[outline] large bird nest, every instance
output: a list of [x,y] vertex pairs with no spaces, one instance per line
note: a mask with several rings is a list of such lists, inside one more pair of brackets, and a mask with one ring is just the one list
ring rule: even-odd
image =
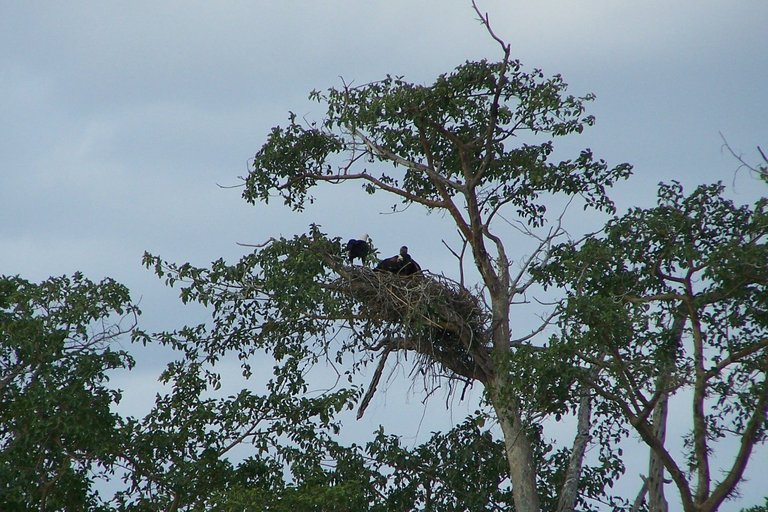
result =
[[408,276],[403,276],[362,267],[336,268],[340,276],[333,284],[334,288],[355,300],[360,305],[359,316],[383,326],[382,337],[370,346],[370,350],[382,352],[379,363],[367,393],[362,402],[358,414],[360,418],[374,393],[389,352],[409,351],[417,353],[416,370],[425,375],[446,375],[451,378],[470,382],[477,380],[484,382],[488,381],[490,365],[489,352],[488,316],[477,297],[458,283],[445,277],[426,272]]

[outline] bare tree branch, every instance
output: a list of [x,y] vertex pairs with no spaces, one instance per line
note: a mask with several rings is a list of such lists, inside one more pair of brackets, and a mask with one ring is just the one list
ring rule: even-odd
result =
[[752,451],[757,441],[758,432],[762,429],[768,417],[768,378],[764,378],[758,399],[746,429],[741,438],[739,450],[729,471],[723,481],[718,484],[710,496],[702,506],[701,510],[716,510],[732,493],[742,478]]
[[757,145],[757,150],[762,158],[764,163],[761,165],[756,165],[747,163],[740,154],[737,154],[727,141],[721,132],[720,136],[723,141],[723,146],[740,164],[736,171],[745,168],[751,172],[758,175],[762,180],[768,180],[768,157],[761,147]]
[[462,248],[460,253],[458,253],[451,248],[445,241],[446,240],[441,240],[443,244],[449,251],[453,256],[457,258],[459,267],[460,277],[459,283],[463,287],[465,287],[464,266],[464,258],[466,251],[467,245],[467,241],[462,234],[461,231],[457,231],[462,241]]
[[709,370],[705,372],[704,377],[705,379],[709,379],[721,373],[723,369],[730,365],[741,361],[745,358],[759,351],[768,347],[768,338],[765,339],[738,351],[732,353]]

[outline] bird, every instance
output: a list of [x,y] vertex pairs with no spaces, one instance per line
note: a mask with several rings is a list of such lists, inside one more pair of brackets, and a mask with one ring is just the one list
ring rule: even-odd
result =
[[375,270],[380,271],[386,271],[400,275],[412,275],[421,271],[421,267],[412,258],[408,253],[408,249],[407,246],[402,246],[398,255],[380,261]]
[[347,243],[346,248],[350,265],[352,265],[355,259],[361,259],[361,264],[365,265],[365,259],[368,255],[370,251],[369,237],[366,233],[361,239],[350,239]]

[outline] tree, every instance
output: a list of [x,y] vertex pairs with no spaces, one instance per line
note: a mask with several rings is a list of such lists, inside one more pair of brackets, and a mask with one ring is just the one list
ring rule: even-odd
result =
[[[70,277],[58,277],[36,284],[17,277],[0,276],[0,447],[0,509],[5,510],[106,510],[106,505],[93,488],[95,478],[108,478],[113,474],[120,454],[120,419],[110,408],[120,400],[120,392],[109,388],[107,374],[110,370],[131,368],[133,360],[125,351],[113,349],[109,344],[131,329],[140,311],[131,303],[127,288],[109,279],[96,284],[77,273]],[[121,319],[130,319],[129,327],[121,327]]]
[[[559,75],[546,79],[541,71],[526,72],[510,55],[510,47],[494,34],[487,19],[478,12],[487,31],[499,44],[503,55],[499,62],[467,62],[425,87],[391,75],[378,82],[312,93],[310,97],[328,106],[324,120],[305,125],[292,114],[288,126],[274,128],[253,162],[253,168],[245,179],[244,199],[253,203],[279,195],[287,206],[298,211],[311,202],[314,187],[360,181],[368,193],[389,192],[404,203],[446,213],[458,230],[482,281],[480,291],[473,292],[464,285],[430,275],[408,280],[343,266],[338,240],[331,239],[315,225],[308,234],[288,239],[272,239],[234,266],[215,261],[210,270],[168,263],[148,254],[144,262],[172,280],[183,280],[182,298],[212,305],[219,334],[202,344],[212,355],[234,347],[245,359],[255,347],[265,348],[284,363],[280,368],[294,369],[327,357],[341,363],[347,355],[365,353],[361,365],[380,355],[379,370],[390,352],[416,351],[425,367],[456,381],[480,382],[502,430],[516,511],[540,511],[537,466],[545,464],[535,452],[530,415],[580,408],[580,429],[566,463],[569,468],[558,497],[560,510],[572,510],[577,500],[585,450],[590,437],[591,398],[586,391],[557,411],[540,411],[541,403],[523,403],[518,392],[521,385],[512,366],[517,351],[527,352],[535,336],[546,328],[554,313],[532,332],[513,335],[510,326],[510,308],[535,282],[528,272],[534,263],[546,260],[553,241],[565,233],[556,221],[538,241],[538,247],[528,258],[510,256],[498,226],[515,217],[532,237],[547,225],[547,201],[553,196],[579,199],[587,210],[614,211],[605,189],[631,173],[627,163],[612,168],[585,149],[573,159],[552,162],[555,139],[579,133],[595,121],[584,110],[592,96],[577,97],[566,94],[566,84]],[[377,385],[374,377],[362,407]],[[513,145],[518,135],[529,142]]]
[[[549,280],[570,287],[562,336],[552,342],[582,366],[598,368],[600,372],[582,371],[577,377],[630,425],[650,449],[651,457],[647,480],[651,510],[666,510],[665,475],[672,479],[685,511],[714,511],[736,490],[755,446],[765,441],[768,428],[768,219],[765,198],[752,207],[738,206],[722,197],[723,185],[700,186],[687,197],[678,183],[660,186],[657,208],[635,209],[609,223],[601,237],[591,238],[580,245],[566,244],[558,247],[544,274]],[[688,421],[692,427],[681,452],[665,443],[668,403],[673,400],[692,413]],[[680,406],[675,421],[681,422]]]

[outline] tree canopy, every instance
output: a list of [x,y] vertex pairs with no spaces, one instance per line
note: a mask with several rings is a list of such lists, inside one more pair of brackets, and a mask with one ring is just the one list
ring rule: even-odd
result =
[[110,408],[120,400],[121,392],[108,386],[108,371],[132,367],[133,359],[125,350],[114,350],[112,342],[124,333],[120,318],[134,322],[139,311],[130,301],[127,288],[111,280],[94,283],[78,273],[70,277],[52,278],[36,285],[18,277],[0,277],[0,411],[0,500],[3,510],[103,510],[107,507],[93,487],[94,478],[113,476],[122,446],[120,435],[121,420]]
[[[608,223],[602,236],[589,239],[580,245],[560,245],[544,272],[549,280],[570,287],[563,318],[564,333],[552,343],[579,365],[600,370],[578,373],[577,378],[593,389],[596,397],[615,409],[650,448],[652,461],[655,501],[664,501],[662,481],[665,470],[674,482],[686,510],[714,510],[733,492],[756,445],[765,442],[768,404],[768,288],[768,221],[765,198],[752,207],[735,205],[722,197],[723,185],[700,186],[687,197],[678,183],[660,186],[658,206],[651,209],[636,209]],[[686,435],[682,452],[676,455],[664,444],[670,399],[692,411],[690,432]]]

